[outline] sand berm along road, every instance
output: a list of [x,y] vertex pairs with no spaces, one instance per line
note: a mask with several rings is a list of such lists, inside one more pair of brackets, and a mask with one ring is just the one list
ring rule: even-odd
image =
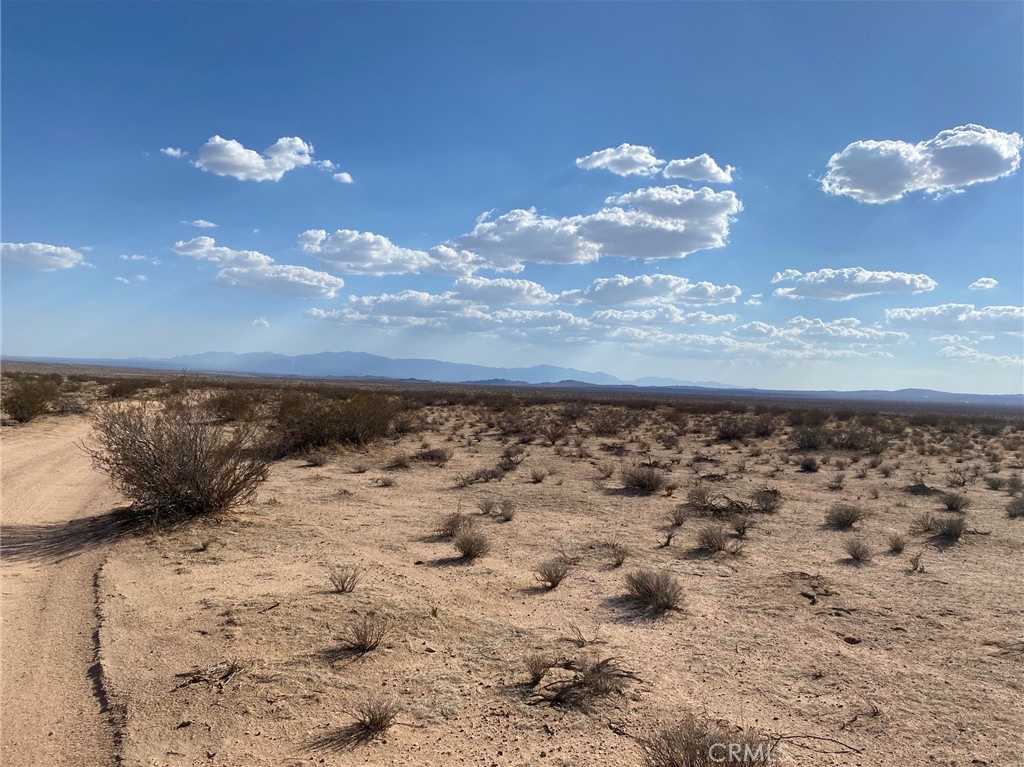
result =
[[98,574],[104,562],[109,526],[94,524],[123,503],[104,475],[95,471],[78,444],[89,435],[87,418],[47,418],[24,426],[4,428],[0,441],[0,505],[2,509],[0,619],[0,762],[9,767],[46,767],[62,765],[104,766],[118,764],[116,715],[107,704],[99,653],[99,618],[95,593]]

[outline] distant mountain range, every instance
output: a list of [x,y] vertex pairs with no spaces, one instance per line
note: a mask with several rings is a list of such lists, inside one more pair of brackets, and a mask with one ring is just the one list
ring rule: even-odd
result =
[[659,393],[699,395],[727,394],[734,397],[758,397],[778,399],[845,400],[1024,408],[1024,394],[990,395],[953,393],[922,389],[836,391],[832,390],[777,390],[736,387],[711,381],[688,381],[659,377],[644,377],[627,381],[603,372],[591,372],[550,365],[502,368],[417,358],[392,358],[361,352],[327,352],[315,354],[289,355],[268,352],[256,353],[208,352],[169,358],[92,358],[8,357],[13,360],[155,370],[321,378],[366,378],[488,385],[509,385],[568,388],[600,387],[606,389],[650,390]]

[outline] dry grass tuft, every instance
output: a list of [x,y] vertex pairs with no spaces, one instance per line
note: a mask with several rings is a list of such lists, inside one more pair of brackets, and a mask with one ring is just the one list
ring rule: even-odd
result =
[[570,564],[562,558],[557,557],[545,561],[540,564],[535,571],[536,579],[550,590],[556,588],[564,579],[568,574],[570,570]]
[[650,569],[640,569],[626,575],[626,581],[629,597],[633,600],[655,613],[661,613],[678,608],[683,598],[682,587],[675,575],[667,571],[657,571]]
[[328,577],[336,593],[352,593],[355,589],[362,576],[362,572],[359,568],[352,566],[337,566],[339,567],[328,568]]
[[620,473],[621,480],[624,487],[630,490],[645,493],[653,493],[661,491],[665,488],[667,481],[666,475],[658,469],[650,466],[634,465],[623,468]]
[[775,743],[764,736],[748,732],[728,732],[715,722],[688,715],[677,725],[659,730],[652,738],[642,742],[646,767],[765,767],[776,763]]
[[850,560],[857,565],[867,564],[873,557],[873,552],[869,545],[864,541],[860,539],[852,539],[845,543],[844,548]]
[[345,646],[349,651],[359,654],[365,654],[377,649],[390,632],[391,628],[391,621],[385,617],[373,615],[364,615],[361,620],[350,626],[348,640]]
[[455,534],[453,542],[462,559],[471,562],[486,555],[491,550],[491,545],[486,535],[471,526],[464,526]]
[[866,518],[867,514],[863,509],[854,505],[846,503],[837,503],[826,513],[825,524],[829,527],[839,530],[847,530],[852,528],[859,522]]

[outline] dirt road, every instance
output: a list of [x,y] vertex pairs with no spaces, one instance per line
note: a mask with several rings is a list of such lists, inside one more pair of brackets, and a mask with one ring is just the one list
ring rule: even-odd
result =
[[4,429],[0,447],[3,536],[2,597],[0,604],[0,713],[0,761],[11,767],[38,767],[42,765],[111,765],[116,763],[115,732],[106,708],[101,669],[96,656],[98,622],[93,585],[106,553],[92,519],[102,518],[121,501],[102,475],[95,472],[76,443],[89,433],[86,418],[47,419],[22,427]]

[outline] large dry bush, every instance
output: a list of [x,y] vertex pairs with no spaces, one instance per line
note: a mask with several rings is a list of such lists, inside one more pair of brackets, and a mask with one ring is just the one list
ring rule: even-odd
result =
[[108,405],[95,413],[93,425],[93,444],[84,446],[95,467],[109,475],[116,487],[131,500],[135,509],[163,518],[181,518],[224,511],[251,500],[259,483],[267,478],[269,463],[266,453],[259,445],[254,427],[246,426],[228,430],[207,422],[195,405],[167,408],[150,403]]
[[9,383],[5,379],[2,392],[2,407],[9,417],[20,422],[27,422],[47,411],[51,402],[55,400],[58,394],[58,386],[54,381],[47,378],[33,379],[26,378]]
[[326,399],[315,395],[299,393],[288,393],[281,397],[276,416],[277,428],[277,444],[275,452],[279,458],[338,443],[364,445],[387,434],[402,405],[398,399],[375,393],[358,393],[345,400]]

